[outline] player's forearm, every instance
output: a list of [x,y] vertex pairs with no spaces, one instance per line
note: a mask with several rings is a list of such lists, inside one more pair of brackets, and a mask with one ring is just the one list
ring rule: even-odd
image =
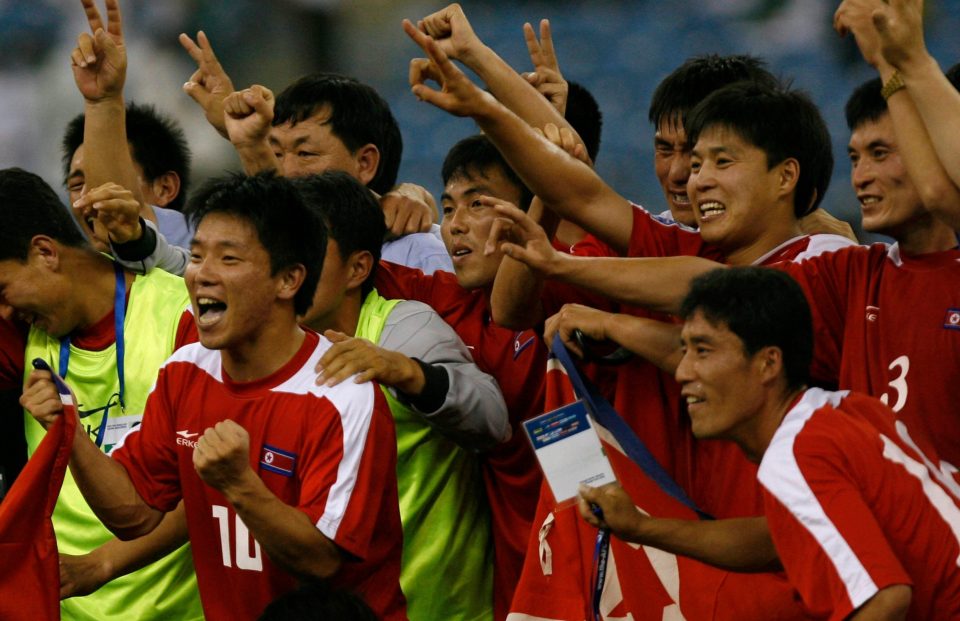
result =
[[338,571],[341,563],[340,549],[318,529],[302,511],[279,500],[263,483],[252,470],[248,469],[240,481],[221,490],[240,518],[274,563],[296,576],[323,579],[331,577]]
[[532,128],[519,117],[499,103],[488,98],[483,110],[474,117],[479,126],[497,147],[513,170],[517,173],[529,189],[561,217],[571,221],[592,233],[621,252],[625,251],[629,242],[630,231],[619,225],[623,215],[632,214],[630,204],[605,183],[589,166],[569,155],[561,148],[535,133]]
[[724,265],[697,257],[639,258],[577,257],[562,255],[551,266],[549,277],[607,297],[616,302],[638,306],[655,311],[676,314],[695,277]]
[[83,431],[78,429],[73,442],[70,461],[71,472],[85,500],[101,522],[121,540],[135,539],[152,531],[161,521],[163,514],[145,503],[135,488],[123,466],[100,451]]
[[930,55],[926,55],[900,67],[906,88],[924,123],[940,161],[955,184],[960,185],[960,93],[952,85],[943,73],[935,60]]
[[90,553],[99,568],[97,579],[101,585],[137,570],[164,557],[188,542],[188,533],[182,501],[175,510],[164,515],[157,527],[151,532],[141,537],[127,541],[112,539]]
[[464,63],[474,71],[487,86],[494,97],[532,127],[542,128],[548,123],[553,123],[559,128],[565,127],[576,133],[574,129],[564,117],[555,109],[553,105],[507,63],[489,47],[483,45],[464,58]]
[[455,362],[437,363],[449,375],[449,386],[442,405],[434,411],[427,413],[423,412],[424,418],[445,435],[463,447],[472,450],[486,450],[511,438],[511,431],[506,404],[494,379],[468,360]]
[[[911,91],[906,90],[890,95],[887,103],[902,160],[912,181],[916,187],[925,208],[934,215],[944,220],[954,228],[960,228],[960,190],[947,173],[938,156],[930,136],[913,100]],[[893,69],[885,64],[880,69],[880,77],[885,82],[893,76]]]
[[[492,316],[495,323],[511,329],[522,330],[541,325],[545,319],[541,298],[545,282],[522,263],[509,257],[504,256],[498,269],[490,299]],[[548,239],[553,239],[561,219],[551,210],[545,210],[540,197],[535,197],[527,214],[543,228]]]
[[283,174],[277,159],[266,140],[258,143],[238,145],[234,145],[242,165],[245,174],[252,176],[262,172],[274,172],[279,175]]
[[639,522],[626,539],[633,542],[652,546],[676,554],[690,557],[723,569],[742,572],[772,571],[780,568],[780,563],[768,531],[766,517],[718,520],[645,519]]
[[606,332],[607,338],[652,363],[662,370],[670,374],[674,374],[682,356],[680,341],[681,325],[650,319],[615,313],[606,323]]
[[894,585],[880,590],[876,594],[849,617],[849,621],[901,621],[906,618],[912,596],[912,588],[907,585]]
[[143,203],[140,185],[128,143],[125,121],[126,110],[123,98],[119,96],[85,103],[84,138],[84,171],[85,185],[88,189],[97,187],[108,182],[113,182],[132,192],[139,203]]
[[162,234],[157,231],[155,224],[144,222],[143,233],[140,238],[121,244],[111,244],[111,248],[118,262],[127,269],[142,274],[155,267],[159,268],[169,273],[182,276],[189,261],[189,253],[187,249],[171,245]]

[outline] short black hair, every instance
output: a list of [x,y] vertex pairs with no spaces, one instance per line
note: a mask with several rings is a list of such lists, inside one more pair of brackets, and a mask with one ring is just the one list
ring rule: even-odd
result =
[[352,176],[342,171],[328,171],[321,174],[296,178],[294,182],[309,208],[317,211],[325,223],[329,238],[335,240],[341,257],[346,260],[355,251],[369,251],[373,257],[373,268],[361,287],[364,298],[373,289],[375,272],[380,259],[383,241],[387,230],[383,211],[371,192]]
[[203,186],[189,201],[187,212],[191,227],[195,230],[206,216],[212,213],[221,213],[238,217],[250,222],[270,257],[271,275],[277,274],[280,270],[299,264],[304,266],[306,273],[303,284],[295,294],[294,303],[296,314],[301,315],[309,309],[320,276],[326,249],[326,232],[324,222],[316,211],[307,207],[301,195],[291,180],[268,172],[250,176],[234,174],[212,180]]
[[732,131],[766,154],[768,169],[790,158],[798,160],[800,171],[794,194],[794,214],[799,218],[815,210],[822,200],[829,185],[834,165],[831,140],[828,128],[817,107],[805,93],[790,88],[765,86],[756,82],[738,82],[715,91],[694,108],[686,118],[685,131],[689,144],[693,146],[704,131],[713,127],[721,127]]
[[568,81],[568,93],[565,118],[577,133],[583,141],[590,159],[595,163],[600,148],[603,119],[599,105],[592,93],[585,86],[573,81]]
[[[146,181],[152,182],[162,175],[171,171],[177,174],[180,180],[180,193],[168,204],[168,208],[180,210],[185,203],[188,191],[191,154],[183,131],[173,119],[159,112],[152,106],[129,102],[126,107],[126,131],[133,159],[142,168]],[[71,161],[77,149],[83,144],[85,114],[81,113],[72,119],[67,126],[62,142],[62,161],[65,180],[69,174]]]
[[471,178],[478,176],[482,176],[484,171],[491,167],[496,167],[502,170],[506,178],[520,190],[521,204],[516,206],[525,211],[529,209],[533,194],[508,164],[494,144],[484,134],[478,134],[463,139],[456,143],[448,152],[444,160],[441,171],[442,180],[445,187],[453,179],[458,177]]
[[74,220],[72,215],[51,187],[37,175],[18,168],[0,169],[0,207],[3,223],[0,227],[0,260],[14,259],[22,262],[27,259],[31,240],[35,235],[46,235],[66,246],[78,248],[90,248],[89,244]]
[[[877,77],[864,82],[855,89],[849,98],[845,106],[845,115],[848,128],[852,131],[858,128],[865,123],[878,121],[882,116],[888,112],[888,106],[886,100],[881,96],[882,84],[881,78]],[[947,78],[956,89],[960,90],[960,62],[949,69],[945,74]]]
[[323,583],[308,583],[293,591],[277,598],[264,609],[257,621],[376,621],[377,617],[365,602],[358,596],[352,593],[335,589]]
[[776,86],[779,82],[766,68],[765,61],[757,57],[746,55],[735,55],[723,56],[714,54],[691,57],[661,81],[653,94],[648,113],[649,121],[657,128],[664,122],[673,122],[682,127],[687,115],[693,108],[714,91],[733,83],[744,80],[755,81],[770,87]]
[[317,113],[325,106],[329,105],[331,132],[341,140],[352,154],[367,144],[373,144],[379,150],[379,164],[375,175],[367,186],[379,195],[390,191],[395,184],[401,160],[403,145],[400,130],[387,102],[371,87],[352,78],[332,73],[319,72],[302,77],[282,91],[276,99],[273,122],[274,126],[289,123],[294,126]]
[[768,345],[777,347],[783,352],[783,362],[788,389],[797,389],[807,384],[813,353],[813,337],[811,313],[807,300],[801,288],[793,278],[783,271],[764,267],[746,266],[713,270],[696,278],[681,305],[680,315],[686,322],[698,311],[713,325],[723,324],[743,342],[745,352],[749,357]]

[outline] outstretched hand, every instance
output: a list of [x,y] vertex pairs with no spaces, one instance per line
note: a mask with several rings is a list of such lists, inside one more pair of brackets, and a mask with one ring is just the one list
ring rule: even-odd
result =
[[183,90],[203,109],[207,120],[224,138],[229,138],[224,119],[224,100],[235,90],[232,81],[219,62],[207,37],[203,31],[198,31],[196,43],[185,32],[179,36],[179,41],[197,65],[197,69],[183,86]]
[[[475,116],[482,112],[485,106],[495,102],[492,95],[481,90],[458,68],[454,64],[433,38],[417,29],[410,21],[405,19],[403,23],[403,29],[427,54],[428,58],[411,60],[409,78],[413,94],[419,99],[457,116]],[[439,90],[427,86],[426,82],[432,80],[440,86]]]
[[78,35],[77,46],[71,54],[71,63],[76,85],[87,102],[94,102],[121,96],[125,80],[127,60],[122,29],[122,20],[118,0],[106,0],[107,23],[105,28],[95,0],[81,0],[91,32]]
[[877,0],[843,0],[834,15],[834,28],[841,36],[845,36],[849,33],[853,35],[860,50],[866,62],[872,66],[879,69],[881,63],[885,63],[880,50],[880,38],[873,22],[873,14],[876,8]]
[[549,20],[543,19],[540,23],[540,38],[539,42],[532,25],[528,23],[524,23],[524,34],[531,61],[534,67],[534,71],[522,74],[524,78],[549,100],[561,115],[565,114],[568,96],[569,86],[561,74],[553,43]]
[[[510,257],[525,264],[529,268],[540,278],[548,278],[552,275],[557,262],[563,260],[564,256],[555,250],[542,227],[520,209],[510,204],[488,197],[480,197],[481,203],[494,208],[498,217],[491,229],[491,233],[485,246],[485,254],[491,254],[495,249],[496,244],[500,243],[500,250]],[[511,241],[503,241],[504,237]]]

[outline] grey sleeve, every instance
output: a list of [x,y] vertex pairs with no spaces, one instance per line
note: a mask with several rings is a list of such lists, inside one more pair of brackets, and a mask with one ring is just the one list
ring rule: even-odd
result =
[[378,346],[401,353],[432,369],[424,369],[429,384],[438,371],[446,374],[448,380],[445,398],[438,408],[428,412],[418,409],[418,399],[393,391],[400,400],[422,415],[425,420],[444,435],[466,448],[476,450],[483,450],[510,439],[511,431],[506,406],[499,388],[494,378],[482,372],[474,363],[466,347],[456,333],[427,305],[413,301],[402,301],[393,309],[381,334]]
[[140,239],[122,244],[111,244],[111,248],[118,262],[124,267],[137,273],[145,273],[151,269],[156,267],[175,275],[182,276],[189,261],[189,250],[178,246],[171,245],[157,229],[155,224],[141,218],[144,234]]

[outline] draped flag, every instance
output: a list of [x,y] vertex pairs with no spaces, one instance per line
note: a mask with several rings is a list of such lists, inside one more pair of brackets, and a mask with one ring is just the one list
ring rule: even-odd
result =
[[51,518],[67,468],[77,417],[72,396],[64,384],[56,381],[64,407],[63,413],[51,427],[0,505],[0,619],[7,621],[44,621],[60,619],[59,590],[59,557]]
[[[521,577],[507,621],[593,621],[595,592],[599,590],[598,617],[608,621],[742,620],[747,619],[784,620],[805,619],[797,594],[780,574],[735,574],[650,547],[627,543],[612,536],[604,583],[599,588],[591,582],[596,561],[597,530],[585,522],[574,507],[558,509],[548,485],[544,482]],[[652,516],[695,520],[706,518],[655,461],[639,439],[613,409],[577,372],[561,342],[556,338],[547,371],[546,411],[550,411],[580,398],[586,402],[607,455],[619,481],[640,510]]]

